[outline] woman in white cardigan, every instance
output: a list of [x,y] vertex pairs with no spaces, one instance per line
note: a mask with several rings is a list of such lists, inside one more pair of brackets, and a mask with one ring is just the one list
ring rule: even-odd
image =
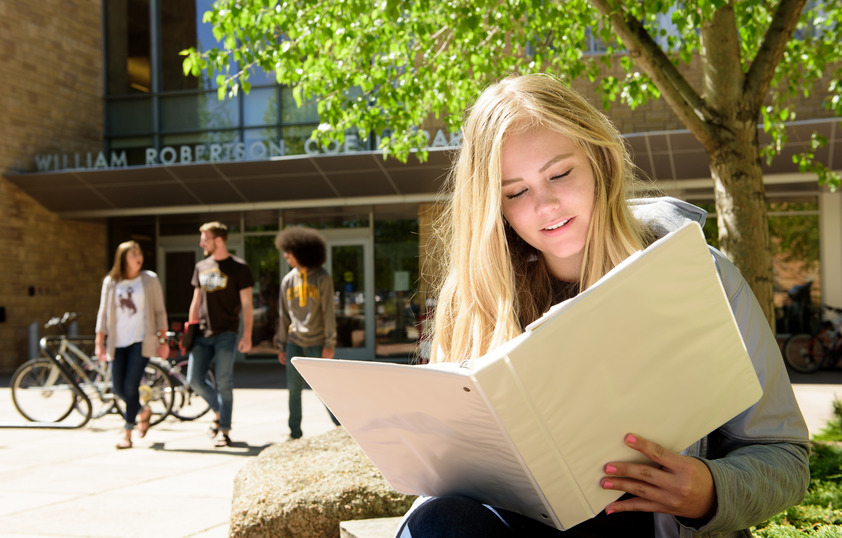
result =
[[142,270],[143,256],[139,243],[128,240],[118,246],[111,271],[104,277],[96,327],[95,352],[100,361],[111,361],[113,391],[125,404],[125,430],[115,448],[124,449],[132,447],[132,432],[137,421],[138,435],[143,438],[148,430],[152,412],[148,406],[141,407],[139,396],[140,381],[151,356],[167,357],[169,350],[166,334],[168,323],[161,285],[155,273]]

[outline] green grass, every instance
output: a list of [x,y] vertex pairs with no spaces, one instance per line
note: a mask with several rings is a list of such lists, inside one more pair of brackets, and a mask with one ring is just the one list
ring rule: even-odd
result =
[[813,438],[813,448],[810,458],[811,481],[805,498],[801,504],[790,508],[752,529],[753,536],[764,538],[811,537],[826,538],[842,536],[842,478],[842,401],[836,400],[833,405],[834,417],[822,431]]

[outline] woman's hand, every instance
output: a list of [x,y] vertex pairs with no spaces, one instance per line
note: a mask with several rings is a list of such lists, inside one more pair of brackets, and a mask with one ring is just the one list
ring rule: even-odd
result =
[[95,343],[95,348],[94,353],[100,362],[106,362],[106,353],[105,346],[100,342]]
[[712,517],[716,509],[716,495],[712,476],[707,466],[700,460],[673,452],[655,443],[633,434],[627,434],[624,440],[626,445],[642,454],[655,463],[656,467],[650,465],[616,462],[606,464],[604,470],[606,477],[601,480],[601,486],[605,489],[624,491],[636,497],[612,503],[606,507],[606,513],[633,511],[665,513],[687,518],[695,519]]
[[280,364],[282,365],[286,365],[287,360],[286,356],[286,352],[285,350],[281,350],[278,354],[278,359]]
[[170,347],[168,343],[164,343],[166,344],[159,344],[158,352],[158,356],[163,359],[165,360],[169,358],[170,351]]

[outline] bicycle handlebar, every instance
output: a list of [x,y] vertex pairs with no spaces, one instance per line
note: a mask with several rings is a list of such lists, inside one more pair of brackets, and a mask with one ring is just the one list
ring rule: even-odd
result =
[[68,324],[77,319],[82,315],[77,312],[66,312],[61,316],[53,317],[43,326],[46,328],[51,328],[60,325],[66,329]]

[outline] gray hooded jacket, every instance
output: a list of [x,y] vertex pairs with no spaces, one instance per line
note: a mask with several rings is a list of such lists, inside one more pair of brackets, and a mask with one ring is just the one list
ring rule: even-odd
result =
[[[711,537],[735,537],[750,536],[749,527],[763,521],[802,500],[809,482],[808,454],[809,448],[808,431],[794,395],[776,340],[754,295],[737,269],[722,253],[711,247],[711,253],[745,344],[763,389],[763,395],[757,403],[685,451],[686,455],[697,457],[707,465],[713,476],[717,499],[717,511],[709,521],[688,520],[655,513],[656,536],[660,538]],[[690,219],[704,225],[706,211],[675,198],[636,199],[629,203],[636,218],[650,227],[659,237],[675,230]]]

